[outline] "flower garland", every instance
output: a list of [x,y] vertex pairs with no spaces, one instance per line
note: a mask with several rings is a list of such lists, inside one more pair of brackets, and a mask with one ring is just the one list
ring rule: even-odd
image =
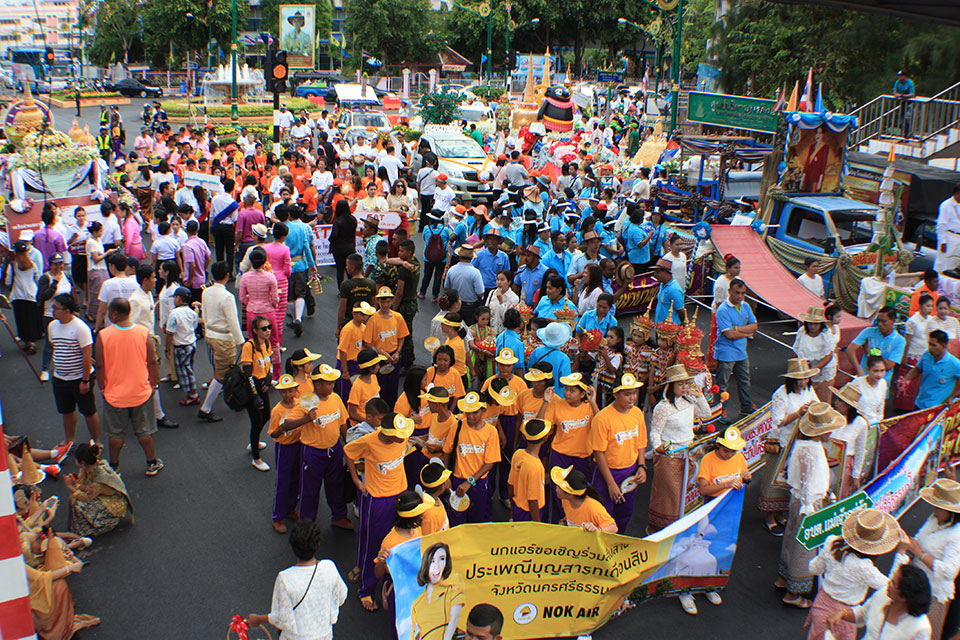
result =
[[78,145],[65,134],[59,131],[49,131],[43,134],[33,132],[26,135],[21,144],[22,148],[12,162],[14,168],[27,168],[35,171],[65,167],[75,167],[86,163],[99,157],[97,151],[92,148]]

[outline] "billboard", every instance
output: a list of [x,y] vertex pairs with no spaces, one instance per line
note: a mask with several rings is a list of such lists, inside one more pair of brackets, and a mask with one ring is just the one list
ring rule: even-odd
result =
[[279,9],[280,13],[279,26],[280,48],[287,51],[288,68],[293,69],[313,69],[315,65],[314,61],[316,36],[315,5],[280,5]]
[[769,133],[775,132],[777,128],[778,114],[773,111],[774,100],[706,92],[690,91],[687,118],[689,122]]

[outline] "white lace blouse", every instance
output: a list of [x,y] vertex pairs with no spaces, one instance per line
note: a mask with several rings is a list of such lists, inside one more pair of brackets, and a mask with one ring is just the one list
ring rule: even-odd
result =
[[689,395],[676,399],[676,404],[672,403],[665,399],[660,401],[654,408],[650,433],[650,444],[655,450],[662,444],[667,444],[667,450],[672,447],[689,445],[694,439],[694,418],[705,419],[710,417],[712,411],[702,395]]
[[865,419],[858,414],[850,423],[832,433],[830,437],[846,442],[846,456],[854,456],[852,476],[855,480],[861,478],[863,474],[863,467],[866,450],[866,438],[868,425]]
[[867,380],[867,376],[861,376],[854,379],[851,383],[862,393],[858,403],[861,409],[860,413],[862,414],[869,424],[875,424],[883,419],[885,402],[888,394],[888,384],[886,380],[882,378],[875,386],[871,386]]
[[886,610],[891,602],[884,589],[876,592],[867,602],[853,608],[857,626],[866,627],[866,633],[860,640],[929,640],[931,636],[931,627],[927,615],[915,616],[904,614],[896,624],[885,620]]
[[912,562],[906,554],[898,553],[891,571],[891,576],[898,566],[908,562],[922,569],[928,576],[934,600],[938,602],[950,602],[954,597],[954,581],[960,570],[960,524],[952,525],[940,525],[933,514],[924,523],[914,537],[924,552],[935,559],[932,571],[916,557]]
[[799,358],[805,358],[813,367],[829,354],[832,354],[830,360],[812,380],[817,382],[833,380],[837,371],[837,361],[836,350],[839,340],[839,332],[835,333],[831,328],[825,326],[817,336],[809,336],[806,332],[805,327],[801,326],[798,331],[792,348]]
[[[280,572],[275,581],[269,622],[280,630],[280,640],[328,640],[333,638],[333,625],[337,622],[340,606],[345,602],[348,591],[334,563],[328,559],[317,562],[315,576],[313,566],[292,566]],[[294,609],[299,600],[299,606]]]
[[839,540],[839,536],[828,536],[817,554],[809,563],[810,572],[822,576],[821,587],[832,598],[846,605],[853,607],[863,602],[869,590],[880,590],[886,587],[888,580],[887,576],[877,569],[869,558],[862,558],[853,553],[846,553],[841,561],[837,561],[832,550],[834,541]]
[[810,440],[798,440],[794,443],[788,464],[787,478],[788,484],[791,488],[791,496],[800,502],[800,516],[806,515],[814,512],[829,491],[830,473],[825,451],[819,442]]
[[798,393],[788,393],[785,386],[780,386],[772,396],[770,409],[773,428],[766,438],[771,440],[776,439],[782,448],[788,444],[792,431],[792,424],[788,425],[782,424],[785,417],[793,413],[806,403],[818,401],[815,391],[809,386],[804,390]]
[[906,349],[906,355],[919,360],[927,350],[928,335],[932,329],[931,322],[936,316],[931,316],[923,317],[920,312],[916,312],[908,318],[906,322],[904,332],[907,344]]

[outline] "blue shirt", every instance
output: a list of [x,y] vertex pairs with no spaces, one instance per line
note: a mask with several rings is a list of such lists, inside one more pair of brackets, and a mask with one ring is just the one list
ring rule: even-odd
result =
[[[425,227],[423,231],[424,249],[425,250],[431,236],[439,234],[443,244],[444,251],[447,252],[450,241],[450,230],[446,227],[438,223]],[[425,254],[424,255],[424,261],[427,262]]]
[[[288,234],[284,242],[290,250],[291,258],[291,272],[296,273],[308,270],[311,267],[315,266],[313,251],[312,249],[313,237],[308,226],[301,221],[297,220],[290,220],[287,222],[288,230]],[[296,259],[302,256],[303,260]]]
[[726,362],[736,362],[747,358],[746,346],[747,338],[741,338],[733,340],[725,337],[722,332],[737,326],[742,326],[755,323],[756,319],[749,305],[744,302],[740,304],[739,309],[732,305],[729,300],[725,300],[718,308],[715,315],[717,328],[717,336],[715,346],[715,357],[717,361]]
[[502,251],[498,251],[495,255],[486,248],[482,248],[473,259],[472,264],[480,271],[485,289],[491,289],[496,288],[496,277],[498,272],[504,270],[509,270],[509,257]]
[[[879,349],[883,359],[899,364],[902,360],[906,344],[905,338],[894,329],[888,336],[883,336],[876,326],[865,328],[851,343],[862,347],[863,354],[860,360],[860,367],[866,369],[866,357],[872,349]],[[892,369],[885,374],[886,383],[891,384],[893,370]]]
[[459,294],[463,303],[474,303],[483,295],[484,291],[483,280],[479,270],[468,263],[461,261],[448,270],[444,285],[447,288],[455,289]]
[[569,357],[564,353],[558,349],[543,345],[536,348],[531,354],[527,367],[528,369],[540,362],[547,362],[551,364],[553,368],[553,378],[555,386],[555,392],[562,397],[563,391],[563,386],[560,381],[560,378],[570,375],[571,371],[571,363]]
[[672,302],[673,308],[672,321],[679,324],[681,322],[679,313],[684,307],[685,299],[683,290],[676,281],[672,280],[665,284],[661,284],[657,294],[657,303],[654,315],[654,322],[658,323],[666,320]]
[[918,393],[915,400],[915,405],[918,410],[926,409],[944,403],[951,395],[960,377],[960,359],[947,352],[938,362],[928,351],[923,354],[917,366],[921,371],[921,379]]
[[605,336],[608,330],[612,327],[618,325],[612,309],[606,315],[603,319],[599,319],[596,309],[585,312],[579,319],[575,329],[575,333],[582,333],[592,330],[599,330]]
[[600,257],[598,251],[598,257],[596,260],[590,259],[586,253],[583,252],[573,258],[567,271],[563,276],[569,276],[581,273],[588,264],[598,264]]
[[913,95],[915,94],[915,87],[913,81],[908,78],[903,80],[898,79],[893,86],[893,92],[897,93]]
[[556,270],[560,276],[565,278],[572,263],[573,259],[572,254],[567,250],[563,250],[562,254],[557,254],[551,250],[551,251],[541,257],[541,263],[548,269],[552,268]]
[[519,335],[514,331],[510,329],[505,329],[497,336],[496,343],[496,351],[498,355],[503,348],[510,348],[519,360],[515,367],[525,371],[525,360],[524,358],[525,350],[523,342]]
[[546,268],[541,262],[535,268],[531,269],[525,265],[520,267],[513,282],[521,288],[521,295],[524,301],[527,305],[532,307],[534,303],[534,297],[541,287],[544,273],[546,272]]
[[601,246],[599,250],[601,257],[606,258],[616,258],[617,254],[610,250],[609,247],[616,244],[617,238],[613,231],[601,228],[601,231],[597,231],[601,238]]
[[460,246],[466,243],[466,241],[468,234],[467,226],[464,222],[460,222],[455,225],[451,239],[451,241],[456,246]]
[[555,311],[563,309],[566,304],[568,309],[576,310],[577,306],[570,299],[565,296],[560,299],[555,303],[550,300],[550,298],[544,295],[539,301],[535,309],[534,314],[536,317],[556,320]]
[[664,243],[668,238],[670,234],[670,230],[663,224],[656,226],[648,222],[643,225],[644,229],[651,238],[647,246],[653,258],[660,258],[663,254],[663,247]]
[[538,236],[533,245],[540,248],[540,255],[541,263],[546,255],[553,252],[552,243],[549,239],[545,240]]
[[626,256],[629,261],[634,264],[646,264],[650,259],[650,252],[649,243],[639,246],[648,238],[647,234],[641,226],[628,221],[623,230],[622,236],[626,251]]

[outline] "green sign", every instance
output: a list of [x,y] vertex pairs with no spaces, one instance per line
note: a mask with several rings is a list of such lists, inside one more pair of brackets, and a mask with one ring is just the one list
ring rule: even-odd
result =
[[820,547],[829,535],[840,535],[843,522],[848,513],[859,509],[872,507],[873,503],[870,497],[861,490],[843,500],[804,517],[796,536],[797,541],[807,549],[812,550]]
[[687,120],[691,122],[769,133],[776,132],[778,115],[773,112],[774,100],[722,94],[690,91]]

